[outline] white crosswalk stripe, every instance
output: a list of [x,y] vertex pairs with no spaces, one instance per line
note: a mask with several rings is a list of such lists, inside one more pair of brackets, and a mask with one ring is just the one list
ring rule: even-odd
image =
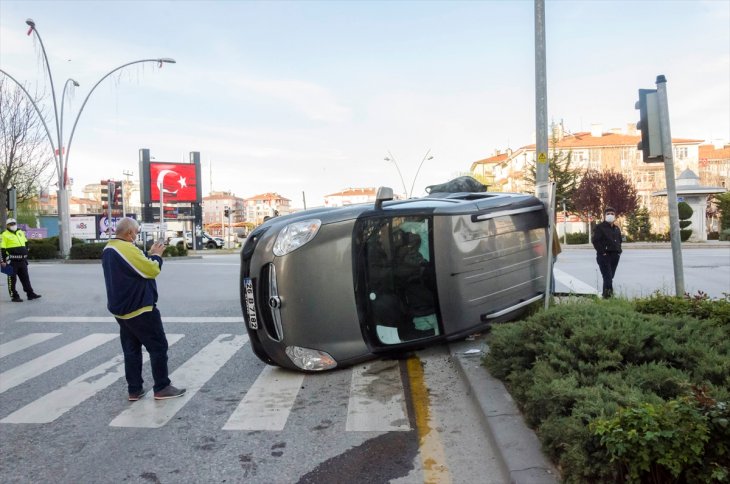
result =
[[118,337],[118,334],[107,334],[95,333],[60,348],[0,374],[0,394],[81,355],[93,349]]
[[61,334],[62,333],[32,333],[0,345],[0,358],[2,358],[23,350],[35,345],[53,338]]
[[287,421],[292,407],[304,380],[304,374],[267,366],[247,392],[244,398],[224,426],[223,430],[259,430],[282,431]]
[[[0,421],[0,423],[48,423],[53,421],[124,376],[124,356],[120,354],[69,382],[68,384],[49,393],[14,412]],[[167,334],[168,344],[171,346],[182,338],[184,334]],[[150,360],[146,350],[143,354],[143,364]]]
[[109,425],[116,427],[156,428],[165,425],[198,391],[248,340],[248,335],[240,335],[222,334],[187,361],[171,374],[170,378],[174,385],[188,389],[186,394],[178,398],[162,401],[157,401],[152,398],[145,398],[137,402],[114,419]]
[[[110,316],[81,316],[77,317],[67,316],[35,316],[22,318],[16,321],[22,323],[116,323],[115,317]],[[243,317],[211,317],[207,316],[203,317],[188,317],[162,316],[162,324],[177,323],[243,323]]]
[[[355,432],[371,431],[378,432],[411,430],[400,366],[397,361],[374,361],[356,366],[350,370],[350,385],[341,390],[350,392],[344,431]],[[113,427],[156,428],[164,426],[173,419],[238,351],[248,343],[248,335],[219,334],[169,375],[173,385],[188,389],[183,397],[157,402],[150,393],[114,417],[109,424]],[[305,381],[308,375],[266,365],[249,388],[232,385],[236,397],[245,392],[240,402],[221,428],[228,431],[281,431],[286,427]],[[119,354],[80,375],[76,372],[67,383],[58,382],[56,389],[36,398],[8,415],[1,415],[0,424],[49,424],[57,420],[124,377],[124,357]],[[101,345],[118,338],[117,334],[95,333],[50,351],[44,355],[0,373],[0,394],[94,349],[101,351]],[[0,356],[4,356],[45,341],[52,341],[60,333],[32,333],[0,345]],[[184,334],[167,334],[171,346],[183,338]],[[148,362],[150,356],[145,352],[143,361]]]
[[352,369],[351,387],[346,427],[346,431],[406,431],[411,429],[406,412],[405,396],[400,374],[400,369],[397,361],[382,361],[378,360],[362,365],[358,365]]

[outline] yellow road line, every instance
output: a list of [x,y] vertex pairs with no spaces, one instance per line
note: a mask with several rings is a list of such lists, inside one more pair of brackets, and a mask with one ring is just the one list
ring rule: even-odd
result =
[[411,398],[415,415],[415,419],[419,440],[419,453],[422,463],[424,482],[428,484],[448,484],[452,482],[450,473],[448,468],[442,443],[437,432],[433,432],[431,425],[436,426],[436,417],[430,415],[430,400],[425,384],[423,367],[421,362],[416,356],[411,356],[407,361],[407,369],[409,377]]

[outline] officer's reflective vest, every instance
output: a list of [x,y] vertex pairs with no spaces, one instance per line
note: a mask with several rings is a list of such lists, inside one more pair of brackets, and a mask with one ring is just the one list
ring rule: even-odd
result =
[[27,244],[27,240],[23,231],[19,229],[14,232],[6,230],[0,234],[0,252],[2,252],[2,260],[23,259],[27,258],[28,253]]

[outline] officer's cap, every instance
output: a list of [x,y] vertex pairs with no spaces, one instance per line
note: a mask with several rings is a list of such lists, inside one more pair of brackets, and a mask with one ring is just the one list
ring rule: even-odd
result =
[[8,218],[6,222],[6,225],[17,224],[16,219],[12,218]]

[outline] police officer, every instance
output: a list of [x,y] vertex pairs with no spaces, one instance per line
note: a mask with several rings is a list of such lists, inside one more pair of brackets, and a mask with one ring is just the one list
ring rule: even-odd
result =
[[9,218],[6,222],[6,230],[0,234],[0,263],[4,268],[9,264],[13,270],[13,274],[8,276],[8,285],[9,293],[13,302],[22,302],[16,287],[16,281],[19,278],[28,300],[38,299],[42,296],[35,293],[31,285],[28,270],[28,264],[27,260],[28,254],[27,240],[23,231],[17,228],[17,223],[15,219]]

